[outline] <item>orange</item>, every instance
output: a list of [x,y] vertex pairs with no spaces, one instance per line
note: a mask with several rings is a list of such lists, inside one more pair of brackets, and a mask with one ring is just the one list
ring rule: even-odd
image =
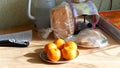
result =
[[62,57],[65,59],[69,60],[74,59],[77,55],[77,48],[78,50],[77,45],[76,43],[72,41],[67,41],[69,42],[65,42],[65,43],[62,50],[61,49],[62,55]]
[[77,49],[77,44],[76,43],[72,41],[69,41],[64,44],[64,48],[67,47],[71,48],[69,49],[73,49],[77,50],[78,48]]
[[58,49],[62,49],[63,48],[63,44],[66,42],[64,40],[59,38],[60,39],[55,40],[54,42],[56,45]]
[[54,62],[58,61],[59,59],[60,61],[61,55],[61,51],[57,48],[51,48],[53,49],[49,49],[47,52],[47,55],[48,59]]
[[46,44],[44,48],[44,52],[45,50],[46,54],[48,50],[53,48],[57,48],[56,43],[55,45],[52,41],[51,43]]
[[62,57],[67,60],[70,60],[76,58],[77,54],[77,50],[67,47],[65,49],[64,47],[61,51],[62,53]]
[[60,39],[58,39],[53,42],[51,42],[45,45],[44,50],[45,51],[47,56],[49,60],[54,62],[58,61],[62,58],[63,59],[70,60],[76,58],[77,54],[77,44],[75,42],[69,41],[67,42],[62,39],[58,38]]

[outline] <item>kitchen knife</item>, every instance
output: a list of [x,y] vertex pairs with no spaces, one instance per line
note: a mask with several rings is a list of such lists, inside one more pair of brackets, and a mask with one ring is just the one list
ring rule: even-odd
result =
[[15,33],[5,34],[0,35],[0,46],[4,46],[17,47],[27,47],[29,44],[29,40],[33,39],[32,38],[32,30],[27,30],[29,31],[24,31]]

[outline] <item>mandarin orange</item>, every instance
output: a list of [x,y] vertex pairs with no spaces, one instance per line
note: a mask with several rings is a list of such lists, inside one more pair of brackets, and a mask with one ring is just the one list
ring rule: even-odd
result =
[[47,52],[47,55],[48,59],[54,62],[58,61],[59,59],[60,61],[61,55],[61,51],[57,48],[51,48],[53,49],[49,49]]
[[61,51],[62,53],[62,57],[67,60],[70,60],[76,58],[77,54],[77,50],[67,47],[65,49],[64,47]]
[[49,42],[51,43],[46,44],[44,48],[44,51],[47,53],[48,50],[53,48],[57,48],[56,44],[52,43],[54,42]]
[[76,43],[72,41],[69,41],[65,43],[63,47],[65,48],[65,47],[69,48],[68,47],[71,49],[73,49],[77,50],[78,48]]
[[60,39],[55,40],[54,42],[56,45],[58,49],[62,49],[63,48],[63,44],[66,42],[64,40],[59,38]]

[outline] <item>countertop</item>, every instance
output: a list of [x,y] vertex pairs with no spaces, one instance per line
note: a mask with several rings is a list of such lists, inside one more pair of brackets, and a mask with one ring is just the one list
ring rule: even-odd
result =
[[52,35],[52,34],[50,35],[48,39],[43,39],[39,36],[39,32],[36,31],[33,27],[33,26],[29,25],[31,26],[23,26],[15,27],[10,29],[0,30],[0,34],[4,34],[9,33],[23,31],[28,30],[32,30],[32,40],[30,40],[30,45],[27,47],[21,47],[23,48],[17,47],[0,47],[0,68],[49,68],[47,67],[52,68],[120,68],[120,44],[117,42],[115,40],[105,33],[104,33],[108,39],[109,41],[109,45],[107,47],[103,48],[88,49],[86,48],[79,48],[79,56],[77,58],[66,63],[60,64],[53,64],[45,62],[40,58],[40,53],[43,49],[44,45],[49,42],[54,40],[53,36]]

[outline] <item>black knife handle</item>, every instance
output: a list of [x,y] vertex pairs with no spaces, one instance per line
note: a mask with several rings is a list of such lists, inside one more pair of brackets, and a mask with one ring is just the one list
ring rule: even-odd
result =
[[29,45],[29,41],[18,40],[12,39],[8,39],[10,40],[0,40],[0,46],[4,46],[13,47],[27,47]]

